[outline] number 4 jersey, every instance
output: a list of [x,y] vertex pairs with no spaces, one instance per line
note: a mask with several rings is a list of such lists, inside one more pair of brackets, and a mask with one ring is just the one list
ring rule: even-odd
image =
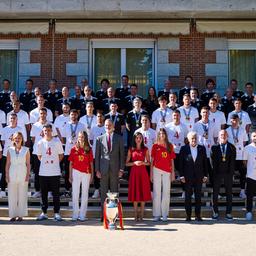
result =
[[38,142],[37,149],[37,154],[42,156],[41,161],[39,172],[39,176],[57,176],[61,174],[60,166],[59,161],[59,155],[64,153],[63,150],[62,145],[59,139],[54,137],[49,141],[45,140],[47,139],[42,139]]

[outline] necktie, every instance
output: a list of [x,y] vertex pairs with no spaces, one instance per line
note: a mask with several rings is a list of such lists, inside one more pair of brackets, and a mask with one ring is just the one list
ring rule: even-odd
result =
[[112,136],[108,135],[108,144],[107,142],[108,148],[109,153],[111,150],[111,137]]

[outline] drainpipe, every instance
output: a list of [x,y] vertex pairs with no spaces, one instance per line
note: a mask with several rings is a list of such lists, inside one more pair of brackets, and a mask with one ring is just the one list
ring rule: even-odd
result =
[[52,51],[51,62],[51,70],[52,70],[51,74],[51,78],[55,78],[55,21],[56,21],[55,19],[51,19],[50,22],[51,29],[52,41],[52,49],[51,53]]

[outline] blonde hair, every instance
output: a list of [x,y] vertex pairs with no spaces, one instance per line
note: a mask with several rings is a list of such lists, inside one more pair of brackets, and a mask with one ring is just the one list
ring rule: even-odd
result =
[[22,133],[20,132],[15,132],[12,136],[12,142],[13,146],[16,146],[16,144],[14,140],[17,136],[21,136],[22,140],[21,144],[23,147],[24,143],[24,138]]

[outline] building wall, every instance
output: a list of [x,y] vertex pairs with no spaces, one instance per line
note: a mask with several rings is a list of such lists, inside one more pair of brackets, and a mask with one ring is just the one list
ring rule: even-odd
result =
[[[228,39],[256,39],[256,33],[244,33],[236,34],[232,33],[210,34],[205,34],[199,33],[193,29],[190,34],[185,36],[168,36],[162,37],[150,36],[157,39],[157,74],[158,88],[162,87],[164,79],[168,77],[173,81],[174,87],[178,88],[182,87],[185,75],[192,75],[194,78],[194,83],[202,90],[204,86],[205,80],[210,77],[215,79],[219,90],[223,91],[228,83]],[[89,43],[91,39],[97,37],[90,35],[53,35],[51,28],[48,35],[24,35],[18,34],[0,35],[0,39],[20,39],[19,60],[19,88],[21,91],[24,87],[24,82],[27,78],[31,78],[35,81],[35,85],[43,88],[47,88],[47,82],[53,77],[57,79],[59,86],[67,86],[72,87],[78,83],[79,84],[82,78],[89,76]],[[110,36],[103,35],[96,38],[150,38],[147,36],[128,36],[130,35]]]

